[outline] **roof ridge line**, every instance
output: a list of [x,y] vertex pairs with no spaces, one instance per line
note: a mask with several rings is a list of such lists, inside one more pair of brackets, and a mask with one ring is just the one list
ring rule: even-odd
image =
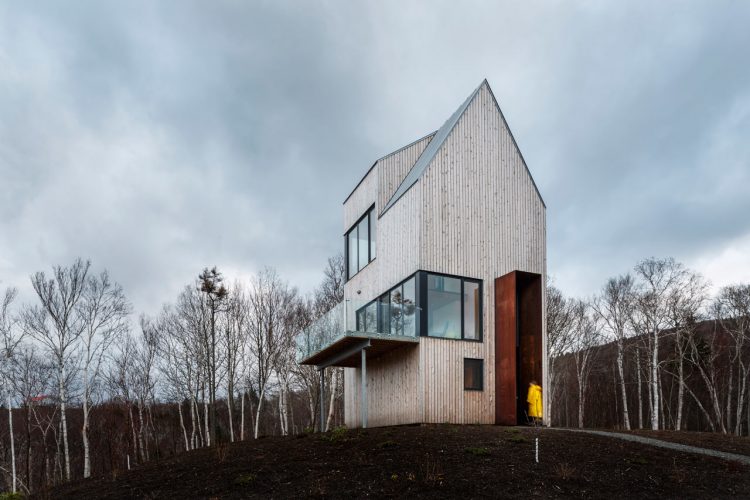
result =
[[490,86],[485,78],[480,84],[454,112],[446,121],[435,134],[407,174],[404,178],[379,215],[379,218],[398,201],[419,179],[422,173],[428,166],[469,106],[478,94],[483,85]]

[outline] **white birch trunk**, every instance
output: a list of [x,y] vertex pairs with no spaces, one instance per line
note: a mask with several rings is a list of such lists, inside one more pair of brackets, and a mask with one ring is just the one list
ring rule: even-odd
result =
[[264,397],[265,388],[264,386],[261,390],[259,398],[259,402],[258,406],[256,410],[256,415],[254,424],[254,438],[257,439],[259,434],[259,426],[260,414]]
[[681,428],[684,402],[684,389],[685,385],[684,378],[684,358],[681,348],[679,354],[678,371],[678,389],[677,416],[675,424],[675,430],[680,432]]
[[232,401],[233,397],[229,397],[228,394],[227,400],[228,414],[229,420],[230,442],[234,443],[235,439],[234,437],[233,418],[233,414]]
[[659,409],[660,403],[658,381],[659,377],[658,362],[658,331],[655,327],[653,332],[654,342],[652,348],[651,373],[651,430],[659,430]]
[[209,423],[209,402],[204,400],[204,416],[205,432],[205,436],[206,446],[209,447],[211,446],[211,437]]
[[241,403],[240,432],[240,441],[244,441],[245,421],[245,406],[244,401],[245,393],[244,389],[241,393]]
[[61,359],[59,370],[59,389],[61,418],[61,430],[63,441],[63,447],[65,467],[65,477],[67,481],[71,481],[70,460],[67,429],[66,406],[65,373],[63,362]]
[[620,386],[623,409],[623,422],[626,430],[630,430],[630,422],[628,409],[626,389],[624,377],[624,364],[623,360],[624,354],[624,348],[621,339],[618,343],[617,364],[620,382]]
[[641,371],[640,356],[638,351],[636,351],[636,364],[637,384],[638,406],[638,410],[639,428],[642,429],[643,427],[643,411],[642,388],[642,382]]
[[8,397],[8,403],[9,425],[10,446],[11,450],[12,478],[12,493],[16,493],[17,489],[16,461],[14,439],[13,425],[12,414],[12,403],[11,396],[9,390]]
[[187,432],[184,422],[183,414],[181,406],[181,401],[178,401],[177,404],[179,416],[180,425],[183,432],[184,439],[185,445],[185,450],[188,451],[190,450],[190,447],[188,439]]

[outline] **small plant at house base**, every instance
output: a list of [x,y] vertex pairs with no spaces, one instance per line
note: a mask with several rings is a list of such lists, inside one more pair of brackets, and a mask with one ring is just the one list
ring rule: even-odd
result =
[[556,478],[564,480],[568,480],[574,477],[577,471],[573,466],[565,462],[557,463],[553,468],[553,473]]
[[397,446],[396,442],[392,440],[388,440],[379,443],[375,446],[379,449],[392,448]]
[[348,429],[344,426],[340,426],[333,429],[322,435],[321,439],[331,442],[338,442],[347,440]]
[[249,485],[253,483],[257,478],[256,474],[250,473],[246,473],[240,475],[235,478],[234,483],[238,485]]
[[488,456],[490,453],[489,449],[488,449],[484,447],[472,447],[470,448],[466,448],[466,452],[476,456]]

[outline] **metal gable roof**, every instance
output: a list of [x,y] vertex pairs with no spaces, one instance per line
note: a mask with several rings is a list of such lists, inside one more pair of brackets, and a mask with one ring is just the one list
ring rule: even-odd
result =
[[485,79],[480,86],[475,89],[464,102],[451,116],[435,134],[425,149],[410,170],[381,212],[381,216],[392,206],[414,185],[431,162],[448,136],[481,88],[486,83]]

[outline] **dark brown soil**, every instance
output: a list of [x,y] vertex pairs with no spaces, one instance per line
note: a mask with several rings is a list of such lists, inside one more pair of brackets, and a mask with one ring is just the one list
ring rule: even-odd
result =
[[[750,497],[750,468],[737,463],[694,454],[681,453],[610,438],[555,430],[485,426],[463,426],[435,425],[335,431],[324,436],[318,435],[263,439],[192,452],[173,458],[150,463],[114,478],[96,478],[67,485],[47,493],[50,498],[99,498],[103,499],[146,498],[223,498],[357,497],[434,497],[451,498],[490,497],[661,498]],[[534,439],[539,436],[540,464],[534,464]]]
[[636,430],[630,432],[630,433],[676,443],[700,447],[731,453],[750,456],[750,438],[706,432],[664,431]]

